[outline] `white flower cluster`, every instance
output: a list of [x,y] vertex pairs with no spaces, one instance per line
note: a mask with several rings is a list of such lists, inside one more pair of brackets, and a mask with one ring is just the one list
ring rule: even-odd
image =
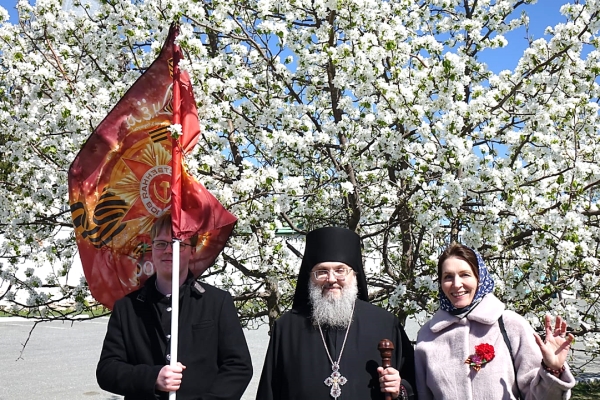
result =
[[171,134],[173,137],[177,138],[181,136],[182,134],[182,128],[181,124],[171,124],[167,129]]

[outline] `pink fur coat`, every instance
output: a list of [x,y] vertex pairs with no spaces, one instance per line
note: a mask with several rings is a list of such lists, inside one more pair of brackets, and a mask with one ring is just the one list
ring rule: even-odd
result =
[[[566,400],[570,398],[570,390],[575,384],[575,380],[568,367],[559,379],[540,368],[542,358],[540,350],[535,341],[532,327],[522,316],[505,309],[504,304],[492,294],[488,294],[465,318],[461,319],[439,309],[430,320],[419,331],[415,353],[417,390],[419,400],[506,400],[518,398],[512,360],[498,324],[498,319],[502,315],[506,330],[512,347],[519,388],[525,400]],[[475,346],[484,343],[493,345],[496,357],[477,372],[464,361],[475,352]]]

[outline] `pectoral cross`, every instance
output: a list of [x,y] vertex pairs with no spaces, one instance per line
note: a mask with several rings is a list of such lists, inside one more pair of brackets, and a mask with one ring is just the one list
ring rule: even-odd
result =
[[331,386],[330,395],[336,400],[341,394],[341,386],[347,382],[347,379],[339,373],[339,365],[337,361],[332,364],[332,368],[333,372],[324,382],[327,386]]

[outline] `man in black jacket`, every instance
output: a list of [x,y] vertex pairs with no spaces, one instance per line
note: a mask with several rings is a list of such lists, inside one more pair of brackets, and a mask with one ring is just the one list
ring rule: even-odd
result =
[[172,258],[171,215],[167,213],[157,220],[151,230],[153,263],[156,273],[146,281],[145,285],[116,302],[109,323],[96,373],[98,383],[102,389],[124,396],[126,400],[167,399],[169,391],[177,391],[177,400],[197,399],[202,400],[239,400],[252,377],[252,365],[246,341],[231,296],[226,292],[204,283],[198,283],[188,269],[188,263],[195,250],[197,237],[180,243],[180,298],[178,362],[176,366],[170,366],[170,345]]

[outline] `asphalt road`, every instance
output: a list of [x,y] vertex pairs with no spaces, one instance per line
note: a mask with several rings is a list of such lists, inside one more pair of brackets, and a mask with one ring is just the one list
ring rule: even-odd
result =
[[[38,324],[29,337],[30,331],[34,324],[31,320],[10,317],[0,318],[0,400],[87,400],[115,400],[123,398],[101,390],[96,383],[95,368],[99,357],[108,319],[104,318],[73,323],[49,322]],[[253,362],[254,377],[241,400],[254,400],[268,341],[267,327],[262,327],[257,330],[249,330],[245,331]]]

